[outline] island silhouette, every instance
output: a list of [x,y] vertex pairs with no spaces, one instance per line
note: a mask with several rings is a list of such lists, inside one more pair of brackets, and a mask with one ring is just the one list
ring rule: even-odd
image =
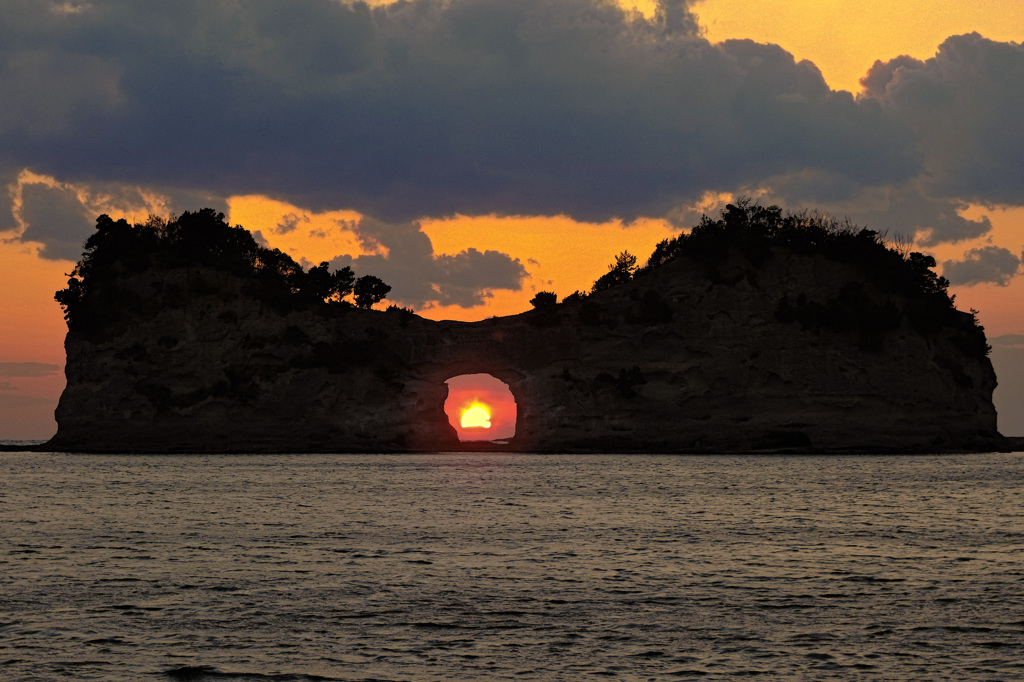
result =
[[[56,414],[59,429],[47,448],[86,452],[418,452],[502,448],[522,452],[927,452],[1005,449],[992,400],[996,379],[977,314],[957,310],[933,259],[849,223],[814,213],[791,213],[742,201],[658,246],[645,265],[624,251],[588,292],[576,292],[559,302],[554,292],[538,292],[530,312],[476,322],[432,321],[397,306],[374,310],[391,289],[372,274],[356,278],[349,268],[331,271],[326,262],[305,270],[287,255],[259,245],[250,233],[209,208],[134,225],[102,215],[66,288],[55,294],[68,322],[66,384]],[[490,374],[510,387],[518,410],[514,437],[506,444],[461,443],[444,410],[447,379],[476,372]]]

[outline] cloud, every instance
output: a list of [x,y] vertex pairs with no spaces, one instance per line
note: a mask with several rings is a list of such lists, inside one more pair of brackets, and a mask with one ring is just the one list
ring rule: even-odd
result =
[[286,234],[294,231],[302,223],[309,223],[309,219],[307,215],[300,216],[294,213],[287,213],[281,220],[276,227],[276,232],[279,234]]
[[40,183],[33,183],[22,186],[21,191],[22,204],[20,216],[26,227],[20,237],[25,241],[35,241],[43,244],[40,254],[43,258],[77,261],[82,253],[84,242],[93,231],[96,216],[88,211],[73,188],[65,186],[52,186]]
[[417,308],[430,304],[453,305],[469,307],[483,303],[491,290],[500,289],[520,290],[527,273],[520,261],[497,251],[481,251],[471,248],[456,254],[435,255],[429,237],[421,231],[418,223],[393,224],[366,217],[353,227],[363,241],[381,246],[379,252],[357,257],[341,256],[330,261],[332,268],[351,267],[357,275],[374,274],[393,287],[387,299]]
[[55,406],[56,402],[54,398],[0,392],[0,409],[5,410],[24,408],[50,406]]
[[[2,161],[0,161],[0,233],[18,231],[20,226],[14,214],[14,200],[17,187],[17,173],[9,172],[5,174],[2,165]],[[6,238],[0,235],[0,241]]]
[[[227,202],[205,191],[173,188],[164,192],[113,182],[82,184],[62,183],[51,177],[23,173],[10,186],[12,199],[21,206],[16,210],[21,223],[13,217],[8,229],[22,228],[19,235],[20,240],[42,243],[39,255],[44,259],[77,261],[82,254],[84,241],[92,234],[97,216],[104,213],[119,215],[138,216],[177,214],[200,207],[208,207],[227,212]],[[4,216],[0,211],[0,232],[4,226]]]
[[474,248],[470,248],[455,254],[445,254],[435,257],[440,275],[436,290],[439,294],[437,301],[440,305],[452,304],[468,307],[482,303],[487,291],[495,289],[521,290],[526,272],[520,261],[500,252],[488,250],[482,252]]
[[35,378],[48,376],[55,373],[62,369],[61,365],[33,362],[0,362],[0,377],[30,377]]
[[932,192],[937,196],[955,197],[964,201],[1024,205],[1024,126],[1020,125],[1020,112],[1024,111],[1024,44],[995,42],[974,33],[947,38],[933,58],[920,60],[904,56],[885,62],[877,61],[862,81],[865,99],[879,103],[887,113],[903,122],[915,135]]
[[1005,248],[996,246],[987,246],[969,250],[964,254],[964,258],[958,261],[948,260],[942,263],[943,275],[954,285],[971,285],[985,283],[992,283],[1006,287],[1021,267],[1021,258]]
[[[167,196],[178,211],[241,194],[263,194],[313,212],[350,208],[390,224],[454,215],[564,215],[589,222],[673,215],[710,193],[762,187],[793,207],[805,202],[858,206],[870,197],[870,210],[896,216],[894,230],[919,231],[934,243],[975,237],[988,231],[988,223],[967,221],[957,215],[966,201],[1024,203],[1023,129],[1015,122],[1024,106],[1020,46],[971,36],[950,37],[931,61],[900,58],[873,66],[860,96],[830,90],[816,67],[776,46],[741,39],[713,45],[704,38],[687,1],[663,0],[650,21],[607,0],[412,0],[376,7],[330,0],[299,0],[283,5],[275,0],[182,0],[172,3],[94,0],[69,13],[46,1],[0,4],[0,73],[6,96],[0,104],[0,178],[27,167],[78,187],[121,182]],[[44,223],[40,218],[28,236],[44,241],[46,255],[67,254],[82,234],[76,221]],[[56,196],[68,216],[74,214],[69,196]],[[198,201],[182,206],[176,196]]]
[[1024,350],[1024,335],[1016,334],[1010,334],[989,338],[988,340],[994,349],[1020,350]]
[[21,49],[3,50],[3,62],[0,68],[0,90],[6,94],[4,104],[0,111],[0,133],[36,139],[42,139],[71,132],[85,119],[110,114],[124,103],[118,85],[119,65],[96,55],[71,52],[52,44],[37,49],[19,40]]
[[[88,178],[207,190],[215,194],[264,193],[316,211],[345,206],[392,221],[460,213],[565,214],[590,221],[658,214],[711,188],[729,188],[772,174],[810,167],[847,175],[858,182],[899,180],[918,171],[911,138],[876,106],[859,105],[849,94],[829,91],[817,69],[776,47],[741,40],[714,46],[702,38],[685,2],[663,2],[658,21],[645,21],[609,2],[585,0],[418,0],[376,8],[325,1],[300,3],[204,1],[157,4],[96,0],[88,10],[64,16],[45,11],[45,3],[16,3],[0,9],[0,58],[12,63],[30,48],[63,68],[86,56],[116,75],[116,96],[76,117],[77,94],[46,105],[61,112],[61,125],[31,128],[35,108],[5,103],[9,118],[33,136],[3,136],[13,159],[69,182]],[[21,92],[32,79],[11,84]]]
[[760,197],[761,203],[773,203],[796,210],[810,205],[830,214],[848,217],[855,223],[891,234],[900,234],[910,237],[917,236],[915,242],[927,247],[946,242],[953,243],[978,238],[988,233],[992,227],[990,219],[985,216],[975,219],[966,218],[961,213],[968,205],[959,199],[932,196],[920,177],[901,184],[874,186],[861,186],[844,177],[807,171],[794,174],[766,179],[762,188],[749,188],[743,193]]

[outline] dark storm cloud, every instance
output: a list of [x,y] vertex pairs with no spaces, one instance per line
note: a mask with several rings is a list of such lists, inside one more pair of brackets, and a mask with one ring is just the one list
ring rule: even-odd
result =
[[987,246],[966,251],[963,259],[958,261],[950,260],[942,262],[943,274],[953,285],[970,285],[984,283],[992,283],[1002,286],[1007,286],[1021,266],[1021,258],[1004,247]]
[[938,195],[985,203],[1024,204],[1024,129],[1021,122],[1024,105],[1024,44],[993,42],[977,34],[950,37],[942,44],[934,58],[923,61],[904,56],[885,62],[876,62],[862,82],[866,97],[881,104],[887,113],[902,120],[915,133],[932,191]]
[[[97,0],[77,14],[58,14],[41,2],[14,2],[1,9],[0,56],[11,70],[32,56],[41,65],[10,81],[17,95],[3,104],[8,160],[68,181],[98,179],[203,189],[222,195],[263,192],[314,210],[347,207],[392,220],[463,213],[567,214],[589,220],[660,214],[710,188],[727,188],[808,167],[839,174],[861,184],[897,181],[918,171],[910,137],[876,105],[857,104],[849,94],[829,91],[816,68],[776,47],[737,40],[715,47],[702,38],[684,2],[665,3],[660,21],[643,21],[608,2],[584,0],[414,0],[376,9],[321,0],[297,3],[216,1],[161,3]],[[50,73],[90,85],[29,97]]]
[[961,213],[968,203],[1024,205],[1024,127],[1019,124],[1024,105],[1024,45],[994,42],[975,34],[950,37],[939,48],[935,57],[924,61],[903,55],[886,62],[876,62],[861,82],[863,89],[858,104],[879,106],[886,118],[901,122],[915,142],[923,173],[904,182],[859,182],[849,174],[808,167],[793,174],[765,179],[772,200],[794,207],[810,205],[852,217],[858,223],[918,237],[917,241],[924,246],[973,239],[987,234],[992,226],[987,218],[967,219]]
[[0,67],[0,88],[5,94],[5,100],[0,112],[0,132],[7,134],[25,135],[29,140],[42,142],[78,129],[83,119],[112,114],[123,102],[118,90],[119,65],[95,55],[69,52],[52,44],[35,48],[24,43],[19,49],[8,44],[3,49],[3,61]]
[[416,307],[432,303],[469,307],[482,303],[489,290],[500,289],[520,290],[527,273],[521,262],[503,253],[488,250],[484,252],[471,248],[454,255],[435,255],[429,237],[421,231],[417,223],[392,224],[364,217],[355,227],[356,234],[367,244],[382,247],[388,251],[387,255],[365,255],[354,258],[347,256],[334,259],[331,263],[332,268],[351,266],[357,275],[368,274],[376,275],[393,287],[388,299]]
[[[144,191],[141,187],[112,182],[95,183],[77,187],[66,184],[51,185],[43,182],[29,182],[21,185],[18,193],[21,203],[19,214],[23,227],[18,237],[22,240],[43,244],[38,256],[51,260],[79,260],[85,240],[92,234],[97,216],[102,213],[147,211],[154,194],[158,194],[162,205],[170,214],[177,215],[187,210],[195,210],[199,207],[209,207],[225,213],[228,209],[226,201],[205,191],[175,188],[163,191]],[[13,230],[19,228],[12,215],[6,229]],[[0,232],[5,228],[3,211],[0,207]]]
[[73,189],[62,187],[53,187],[42,184],[35,183],[22,186],[22,198],[21,217],[27,226],[21,236],[22,240],[39,242],[43,244],[40,254],[43,258],[77,260],[81,256],[83,243],[93,231],[96,216],[89,213]]
[[29,377],[35,378],[47,376],[56,373],[61,369],[61,365],[33,362],[2,362],[0,365],[0,377],[18,377],[22,378]]
[[[989,225],[960,219],[961,197],[1022,203],[1021,127],[1014,122],[1023,108],[1020,47],[967,36],[949,39],[935,60],[898,59],[873,67],[861,97],[829,90],[816,67],[775,46],[742,40],[713,45],[703,38],[685,0],[662,0],[658,17],[648,21],[608,0],[410,0],[376,8],[327,0],[182,0],[172,3],[94,0],[69,13],[57,2],[14,0],[0,5],[0,178],[27,167],[69,183],[129,183],[183,196],[263,193],[312,211],[351,208],[391,223],[455,214],[567,215],[585,220],[673,215],[709,190],[731,191],[768,186],[783,202],[862,206],[865,195],[882,215],[895,206],[900,231],[929,230],[933,242],[983,234]],[[79,233],[66,226],[29,225],[49,255],[68,253]],[[878,200],[882,188],[895,188],[897,199]]]
[[975,219],[965,217],[960,213],[968,205],[964,201],[954,198],[933,196],[924,186],[925,182],[918,177],[906,183],[887,186],[861,186],[843,177],[810,171],[804,171],[789,176],[773,177],[766,180],[764,184],[772,189],[761,199],[762,203],[775,203],[793,209],[812,206],[834,215],[849,217],[854,222],[883,232],[911,237],[917,234],[916,242],[926,247],[944,242],[955,242],[973,239],[987,234],[992,228],[989,218],[985,216]]
[[[17,230],[19,226],[13,212],[13,205],[4,194],[0,190],[0,233],[13,231]],[[0,235],[0,243],[5,239]]]
[[229,210],[226,198],[202,188],[182,188],[178,187],[164,188],[157,187],[155,191],[163,197],[166,202],[168,210],[172,215],[179,215],[186,211],[195,211],[202,207],[211,208],[219,212],[227,214]]

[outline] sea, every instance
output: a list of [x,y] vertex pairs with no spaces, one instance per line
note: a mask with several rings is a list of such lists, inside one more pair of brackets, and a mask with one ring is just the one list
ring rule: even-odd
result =
[[1024,680],[1024,453],[924,456],[713,456],[474,453],[346,455],[94,455],[0,452],[0,680],[48,680],[730,680],[753,677],[787,680]]

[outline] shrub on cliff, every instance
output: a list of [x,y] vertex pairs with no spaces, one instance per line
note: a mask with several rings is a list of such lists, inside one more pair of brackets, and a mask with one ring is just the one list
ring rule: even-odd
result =
[[863,268],[881,288],[915,298],[926,298],[939,307],[953,308],[953,300],[947,293],[949,281],[930,270],[936,265],[934,258],[918,253],[904,253],[887,245],[882,235],[872,230],[859,228],[846,220],[839,220],[817,213],[786,214],[777,206],[764,207],[743,199],[725,207],[716,221],[704,215],[700,223],[689,232],[659,243],[640,274],[681,257],[686,257],[708,264],[719,262],[731,252],[738,251],[755,264],[759,264],[772,255],[774,249],[783,248],[796,253],[821,255],[833,261],[853,264]]
[[368,309],[374,304],[384,299],[391,289],[391,287],[375,276],[369,275],[358,278],[355,283],[354,287],[355,303],[359,308]]
[[533,308],[539,310],[553,307],[553,306],[557,305],[557,296],[554,292],[544,291],[540,291],[529,301]]
[[602,291],[614,286],[627,282],[634,276],[638,269],[636,256],[632,255],[628,251],[624,251],[616,257],[616,261],[609,266],[609,271],[596,280],[592,288],[592,292]]
[[778,206],[765,207],[743,200],[727,206],[716,221],[706,216],[689,232],[659,243],[639,275],[679,258],[687,258],[702,265],[713,279],[719,265],[732,253],[740,253],[754,265],[760,265],[779,248],[798,253],[820,255],[832,261],[851,264],[861,269],[880,291],[901,296],[904,300],[898,309],[892,300],[875,300],[864,291],[849,289],[832,301],[816,302],[806,297],[803,302],[781,301],[775,316],[781,321],[798,322],[806,328],[822,328],[856,332],[863,347],[877,350],[885,333],[898,327],[904,318],[920,333],[933,334],[945,330],[954,332],[954,341],[968,354],[984,355],[990,350],[976,314],[957,311],[948,289],[949,281],[933,272],[936,263],[933,257],[907,250],[904,245],[890,246],[879,232],[859,228],[849,222],[814,213],[785,214]]
[[157,292],[145,294],[124,285],[125,278],[143,273],[187,269],[203,269],[229,273],[248,283],[247,290],[281,309],[347,307],[352,305],[347,299],[354,294],[356,305],[367,308],[383,299],[391,288],[377,278],[369,275],[356,279],[348,266],[332,272],[325,261],[306,271],[287,254],[260,245],[246,229],[226,223],[223,214],[208,208],[195,212],[188,212],[168,221],[152,216],[143,224],[131,225],[123,219],[115,221],[105,214],[98,217],[95,232],[86,242],[82,257],[71,274],[66,288],[56,292],[55,299],[61,304],[69,330],[93,333],[111,329],[127,311],[137,314],[167,306],[183,305],[192,296],[215,293],[218,287],[199,274],[187,280],[187,289],[177,283],[169,283]]

